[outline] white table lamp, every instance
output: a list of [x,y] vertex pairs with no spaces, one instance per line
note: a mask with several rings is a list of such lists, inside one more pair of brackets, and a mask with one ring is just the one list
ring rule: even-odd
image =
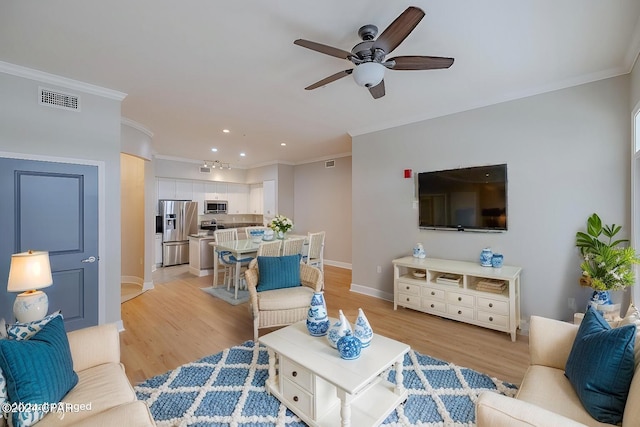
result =
[[39,290],[53,284],[49,257],[49,253],[44,251],[31,251],[13,254],[11,260],[7,289],[10,292],[21,292],[16,298],[13,309],[16,320],[23,323],[39,320],[46,316],[48,309],[48,297],[44,292]]

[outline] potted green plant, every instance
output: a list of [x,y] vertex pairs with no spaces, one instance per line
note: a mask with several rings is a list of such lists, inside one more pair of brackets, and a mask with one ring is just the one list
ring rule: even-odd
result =
[[614,239],[622,227],[616,224],[608,225],[603,225],[600,217],[594,213],[587,220],[587,232],[576,232],[576,245],[580,250],[583,260],[581,264],[582,274],[579,284],[593,288],[592,303],[596,305],[611,304],[609,291],[623,289],[634,284],[635,280],[633,265],[640,263],[640,259],[633,248],[627,245],[628,239]]

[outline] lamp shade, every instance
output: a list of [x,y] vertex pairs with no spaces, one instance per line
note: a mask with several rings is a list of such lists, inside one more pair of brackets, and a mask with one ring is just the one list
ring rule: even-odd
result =
[[39,289],[47,287],[53,284],[52,276],[49,257],[49,253],[45,251],[29,251],[27,252],[12,254],[7,289],[10,292],[20,292]]
[[358,85],[366,87],[373,87],[377,85],[381,82],[384,77],[385,68],[382,64],[375,62],[367,62],[356,66],[352,74],[355,81]]

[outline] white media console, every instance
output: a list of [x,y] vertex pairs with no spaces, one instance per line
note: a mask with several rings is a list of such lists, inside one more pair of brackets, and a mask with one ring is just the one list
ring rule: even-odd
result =
[[410,256],[393,260],[394,270],[394,309],[400,306],[459,321],[487,328],[510,333],[512,342],[516,340],[516,331],[520,324],[520,267],[504,266],[500,268],[482,267],[477,263],[429,258],[421,259]]

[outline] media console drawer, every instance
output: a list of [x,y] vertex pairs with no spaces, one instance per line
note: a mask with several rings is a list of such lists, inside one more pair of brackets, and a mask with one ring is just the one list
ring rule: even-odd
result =
[[[513,342],[515,341],[517,329],[520,325],[520,281],[521,267],[503,266],[498,269],[480,266],[477,262],[470,262],[428,258],[422,259],[411,257],[405,257],[393,260],[394,272],[394,309],[400,306],[509,333]],[[498,294],[477,289],[477,284],[482,280],[507,284],[506,288]],[[456,278],[452,283],[444,283],[439,279],[446,275]],[[423,271],[424,275],[416,276],[414,271]]]

